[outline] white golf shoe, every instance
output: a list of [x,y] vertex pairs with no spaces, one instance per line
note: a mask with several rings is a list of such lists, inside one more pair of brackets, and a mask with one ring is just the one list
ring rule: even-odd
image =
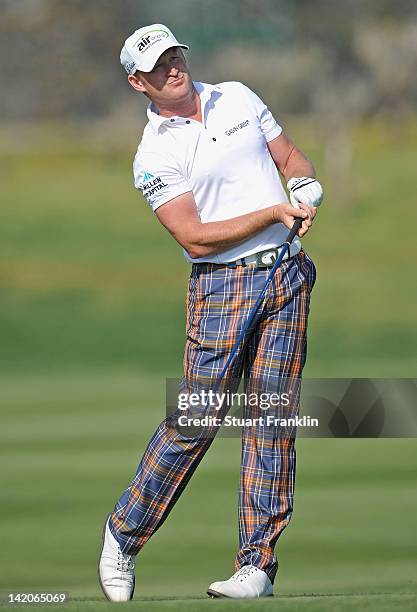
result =
[[103,531],[103,545],[98,567],[99,580],[102,590],[107,599],[113,602],[125,602],[131,600],[133,596],[135,585],[135,557],[121,552],[120,546],[110,531],[107,518]]
[[246,565],[241,568],[229,579],[225,581],[218,581],[211,584],[207,590],[207,594],[212,597],[219,598],[256,598],[273,596],[273,586],[267,574],[262,570],[252,565]]

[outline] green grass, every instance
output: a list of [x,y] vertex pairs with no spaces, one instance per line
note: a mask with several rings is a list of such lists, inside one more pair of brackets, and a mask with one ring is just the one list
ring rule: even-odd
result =
[[[163,416],[164,390],[158,377],[122,374],[109,370],[76,375],[9,376],[1,381],[4,401],[0,446],[2,499],[0,533],[7,573],[1,572],[0,590],[61,589],[77,600],[67,605],[69,609],[105,609],[107,605],[93,599],[101,597],[95,576],[103,519],[134,471],[144,445]],[[298,470],[295,512],[292,523],[278,545],[281,566],[276,589],[280,601],[254,603],[260,609],[320,609],[381,609],[391,601],[406,604],[415,593],[417,492],[415,485],[417,441],[413,440],[298,440]],[[138,556],[137,599],[146,601],[139,608],[196,609],[197,601],[176,601],[203,598],[208,582],[230,575],[237,544],[236,506],[239,462],[239,439],[217,439],[167,522]],[[228,602],[211,602],[213,609],[227,609]],[[244,602],[228,609],[240,609]]]
[[[250,610],[295,612],[301,610],[307,610],[315,612],[348,612],[360,610],[368,611],[391,612],[395,609],[400,611],[415,610],[416,598],[415,593],[411,592],[396,595],[388,593],[351,595],[342,593],[326,595],[321,594],[315,595],[309,594],[297,596],[285,596],[268,601],[263,600],[253,601],[200,600],[196,598],[158,599],[147,599],[140,602],[136,601],[129,604],[129,608],[134,610],[177,611],[195,612],[197,610],[215,612],[234,611],[239,610],[246,611]],[[80,598],[71,601],[62,606],[36,606],[36,610],[59,612],[66,611],[85,611],[104,612],[117,609],[118,605],[96,600]],[[27,606],[18,606],[24,609],[34,609]],[[5,607],[9,610],[16,609],[16,607]]]
[[[61,153],[1,157],[2,208],[0,214],[0,239],[2,258],[0,270],[2,347],[0,365],[3,370],[68,369],[101,366],[137,367],[152,374],[179,374],[184,334],[184,295],[189,269],[178,246],[157,221],[132,185],[131,157],[113,154]],[[352,206],[343,208],[334,196],[324,203],[313,231],[303,242],[317,264],[319,276],[313,296],[310,324],[310,353],[306,374],[319,375],[414,376],[417,367],[415,309],[417,286],[414,264],[417,252],[414,231],[417,212],[414,203],[414,171],[417,134],[398,143],[387,136],[384,145],[364,129],[358,140],[352,175]],[[309,152],[318,163],[321,175],[320,150]],[[334,185],[329,194],[338,192]]]
[[[132,476],[147,440],[163,416],[165,378],[180,375],[184,332],[184,299],[188,270],[180,249],[160,226],[132,186],[130,155],[96,154],[74,151],[1,157],[0,264],[1,503],[0,510],[0,590],[63,589],[73,598],[67,610],[104,610],[115,607],[102,601],[95,576],[103,518]],[[416,610],[416,493],[417,444],[416,440],[299,440],[296,501],[294,519],[279,544],[280,570],[274,600],[254,602],[209,601],[203,598],[208,583],[231,574],[237,545],[237,490],[239,463],[239,440],[217,439],[168,521],[139,556],[136,608],[147,610],[254,609],[305,610]],[[353,202],[343,209],[336,200],[326,202],[304,246],[316,261],[319,277],[313,294],[306,376],[416,377],[417,366],[415,205],[414,201],[416,130],[401,141],[380,138],[368,129],[358,135],[353,171]],[[321,151],[306,148],[321,168]]]

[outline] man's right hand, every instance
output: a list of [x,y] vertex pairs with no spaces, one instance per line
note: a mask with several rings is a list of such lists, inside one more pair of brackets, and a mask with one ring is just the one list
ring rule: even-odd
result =
[[282,223],[289,229],[291,229],[296,219],[300,217],[304,219],[301,227],[298,233],[298,237],[303,237],[311,227],[313,219],[317,211],[317,208],[311,208],[303,204],[299,204],[300,208],[296,208],[289,204],[282,203],[273,207],[273,215],[276,223]]

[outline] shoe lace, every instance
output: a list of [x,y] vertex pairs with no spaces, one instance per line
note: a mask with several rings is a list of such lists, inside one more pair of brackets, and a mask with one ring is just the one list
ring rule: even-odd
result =
[[249,576],[254,572],[254,570],[253,566],[247,565],[245,566],[244,566],[234,574],[233,579],[236,581],[242,582]]
[[118,553],[117,570],[121,571],[122,572],[128,572],[134,570],[135,566],[135,562],[134,558],[130,555],[122,553],[119,548]]

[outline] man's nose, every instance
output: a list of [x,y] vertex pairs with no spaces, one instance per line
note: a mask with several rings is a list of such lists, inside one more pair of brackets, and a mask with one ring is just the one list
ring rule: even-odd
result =
[[168,75],[177,76],[179,72],[178,68],[176,66],[172,65],[169,66]]

